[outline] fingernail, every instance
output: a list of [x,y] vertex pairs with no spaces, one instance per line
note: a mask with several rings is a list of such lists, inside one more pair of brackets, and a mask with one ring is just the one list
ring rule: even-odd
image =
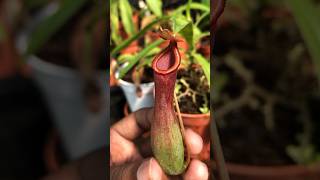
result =
[[137,174],[137,179],[140,180],[161,180],[162,172],[162,171],[160,167],[157,163],[152,157],[151,159],[147,160],[142,163],[138,169]]
[[202,151],[203,145],[203,141],[200,135],[195,132],[194,131],[190,129],[186,129],[186,138],[188,142],[189,148],[190,146],[190,151],[192,152],[189,152],[193,155],[198,154]]
[[198,160],[192,160],[185,175],[184,174],[184,179],[187,180],[207,180],[209,177],[208,167],[202,162]]

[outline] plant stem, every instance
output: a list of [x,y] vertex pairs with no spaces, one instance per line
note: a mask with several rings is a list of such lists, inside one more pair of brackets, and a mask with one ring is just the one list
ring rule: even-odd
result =
[[185,135],[185,131],[182,118],[181,115],[180,109],[179,106],[178,101],[175,90],[174,92],[174,102],[178,116],[178,118],[180,126],[181,132],[183,139],[184,143],[186,147],[187,152],[187,156],[186,160],[185,165],[188,165],[190,161],[190,148],[186,141]]
[[[205,5],[204,5],[200,3],[196,3],[194,2],[190,4],[190,9],[194,9],[203,11],[210,12],[210,8]],[[175,10],[174,13],[175,14],[180,13],[185,10],[187,9],[188,4],[183,6],[182,6]]]
[[202,14],[195,23],[194,27],[195,25],[197,28],[199,24],[204,18],[210,14],[210,12],[206,12]]
[[186,13],[187,17],[187,18],[190,22],[192,20],[191,17],[191,6],[190,8],[192,1],[193,0],[188,0]]

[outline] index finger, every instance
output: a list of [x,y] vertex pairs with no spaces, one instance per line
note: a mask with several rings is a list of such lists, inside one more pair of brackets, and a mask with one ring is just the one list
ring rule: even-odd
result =
[[151,124],[151,121],[153,117],[153,108],[144,108],[139,110],[132,113],[113,125],[110,129],[116,131],[119,135],[129,140],[133,140],[138,137],[145,131],[150,128]]

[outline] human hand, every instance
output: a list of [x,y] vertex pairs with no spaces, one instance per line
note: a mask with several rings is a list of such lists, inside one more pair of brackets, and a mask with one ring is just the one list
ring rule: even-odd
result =
[[[134,142],[138,138],[147,130],[150,129],[151,122],[153,115],[153,108],[146,108],[137,111],[131,114],[112,126],[110,130],[110,179],[115,180],[126,180],[133,179],[144,180],[148,179],[157,180],[177,179],[182,178],[185,180],[207,180],[209,175],[207,166],[201,161],[194,159],[191,161],[185,173],[179,177],[167,176],[163,171],[155,158],[151,157],[147,158],[144,157],[145,155]],[[190,148],[190,154],[195,155],[201,152],[203,144],[201,137],[190,129],[186,129],[185,133],[186,141]],[[151,149],[149,142],[142,150]]]

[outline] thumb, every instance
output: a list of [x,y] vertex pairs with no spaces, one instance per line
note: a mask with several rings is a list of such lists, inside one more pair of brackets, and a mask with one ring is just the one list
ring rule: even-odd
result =
[[139,167],[137,173],[137,179],[140,180],[166,180],[168,179],[161,168],[157,161],[153,158],[152,158],[145,160]]
[[139,161],[130,162],[119,165],[114,165],[110,167],[110,179],[115,180],[134,180],[138,179],[136,177],[137,171],[140,165],[142,164],[143,160],[137,160]]

